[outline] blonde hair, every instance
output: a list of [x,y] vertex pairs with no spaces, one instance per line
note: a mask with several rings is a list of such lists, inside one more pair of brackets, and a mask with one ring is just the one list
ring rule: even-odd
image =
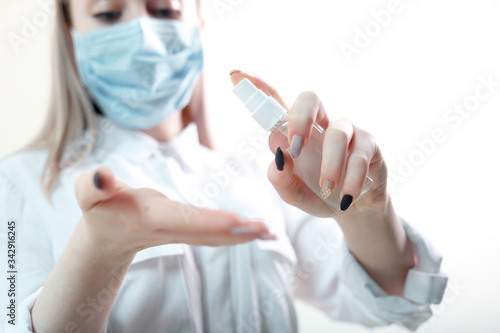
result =
[[[98,136],[96,125],[96,107],[82,85],[76,69],[68,28],[71,23],[68,8],[68,0],[57,0],[54,29],[52,37],[52,83],[48,114],[40,131],[32,141],[14,153],[40,148],[48,148],[49,153],[42,172],[41,183],[44,194],[51,204],[51,194],[64,170],[83,161],[93,150],[96,137]],[[200,144],[212,149],[213,147],[205,115],[205,106],[203,92],[203,78],[201,75],[189,104],[182,112],[183,126],[194,120],[197,124]],[[75,151],[70,151],[70,144],[74,139],[78,144]],[[69,158],[64,159],[68,154]]]

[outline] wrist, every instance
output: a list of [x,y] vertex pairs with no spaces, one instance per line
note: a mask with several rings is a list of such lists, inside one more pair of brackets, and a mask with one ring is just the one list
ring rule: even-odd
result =
[[121,265],[126,265],[132,262],[137,251],[131,249],[118,246],[109,239],[102,238],[94,236],[94,231],[90,229],[88,224],[82,215],[76,226],[72,237],[77,245],[86,256],[96,261],[104,264]]
[[395,211],[389,196],[371,209],[360,213],[353,214],[337,221],[343,232],[348,248],[364,269],[385,291],[392,295],[402,295],[407,272],[416,265],[416,257],[411,242],[407,236],[402,223]]

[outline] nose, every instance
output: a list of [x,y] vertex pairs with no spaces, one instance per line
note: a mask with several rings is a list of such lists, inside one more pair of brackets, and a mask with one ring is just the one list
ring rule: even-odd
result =
[[145,0],[138,1],[134,0],[136,1],[128,1],[129,3],[126,8],[127,11],[126,16],[127,21],[130,20],[137,19],[135,18],[150,16],[147,6],[147,1]]
[[141,17],[154,17],[151,13],[151,8],[149,8],[148,4],[148,0],[130,0],[128,1],[126,17],[127,21],[135,19]]

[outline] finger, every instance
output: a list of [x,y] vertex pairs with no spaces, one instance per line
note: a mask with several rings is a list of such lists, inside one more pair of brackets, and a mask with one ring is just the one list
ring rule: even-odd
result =
[[235,70],[230,73],[231,79],[233,85],[237,85],[240,81],[246,78],[250,80],[257,88],[263,91],[266,95],[271,96],[287,110],[288,108],[283,100],[276,90],[270,85],[261,79],[256,76],[255,75],[239,71],[240,70]]
[[282,199],[288,204],[299,207],[307,207],[307,210],[311,212],[324,210],[325,204],[304,182],[293,173],[294,162],[288,151],[282,151],[284,163],[283,164],[283,170],[279,171],[274,160],[268,167],[268,178]]
[[118,189],[128,187],[125,183],[116,180],[111,170],[106,167],[100,167],[94,170],[85,172],[76,179],[74,190],[78,203],[82,211],[88,211],[99,202],[104,201],[112,197]]
[[349,156],[347,160],[344,181],[341,191],[342,202],[341,209],[344,210],[348,208],[359,196],[361,192],[367,176],[371,162],[375,153],[377,145],[372,135],[365,131],[356,127],[349,152]]
[[316,117],[316,123],[322,127],[324,129],[326,129],[329,125],[329,120],[328,115],[324,106],[321,100],[320,101],[320,105],[317,116]]
[[149,198],[147,205],[155,208],[149,210],[152,223],[161,231],[171,234],[181,232],[185,232],[201,234],[206,233],[229,233],[229,230],[234,227],[246,227],[250,229],[255,233],[268,233],[269,230],[266,224],[260,221],[250,221],[232,212],[211,209],[194,206],[163,198],[159,196],[154,198]]
[[[272,236],[268,234],[257,234],[253,233],[249,234],[242,234],[236,235],[219,233],[211,234],[205,234],[201,238],[199,234],[191,233],[187,233],[189,234],[179,235],[179,239],[182,239],[182,243],[187,243],[191,245],[206,246],[226,246],[244,243],[258,239],[271,240],[276,239],[276,236]],[[181,241],[173,241],[179,243]]]
[[313,92],[305,91],[299,95],[288,113],[288,137],[291,148],[292,157],[298,157],[303,147],[307,145],[310,139],[311,133],[313,129],[313,124],[318,120],[322,123],[319,125],[325,128],[328,126],[326,112],[319,97]]
[[278,147],[281,147],[282,150],[286,150],[289,146],[288,139],[284,134],[279,131],[273,131],[269,137],[269,147],[272,153],[275,154]]
[[321,187],[324,198],[327,198],[337,187],[340,182],[344,167],[348,154],[348,148],[354,134],[354,129],[352,123],[348,120],[343,118],[338,120],[331,122],[325,132],[322,153],[321,170],[320,175],[319,186]]

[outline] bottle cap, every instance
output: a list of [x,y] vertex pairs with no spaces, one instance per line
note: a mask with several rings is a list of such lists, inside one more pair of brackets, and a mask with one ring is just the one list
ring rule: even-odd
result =
[[273,128],[276,124],[287,112],[278,102],[271,97],[266,95],[263,91],[259,90],[251,81],[245,78],[234,87],[233,92],[244,102],[246,107],[251,113],[253,118],[267,131]]

